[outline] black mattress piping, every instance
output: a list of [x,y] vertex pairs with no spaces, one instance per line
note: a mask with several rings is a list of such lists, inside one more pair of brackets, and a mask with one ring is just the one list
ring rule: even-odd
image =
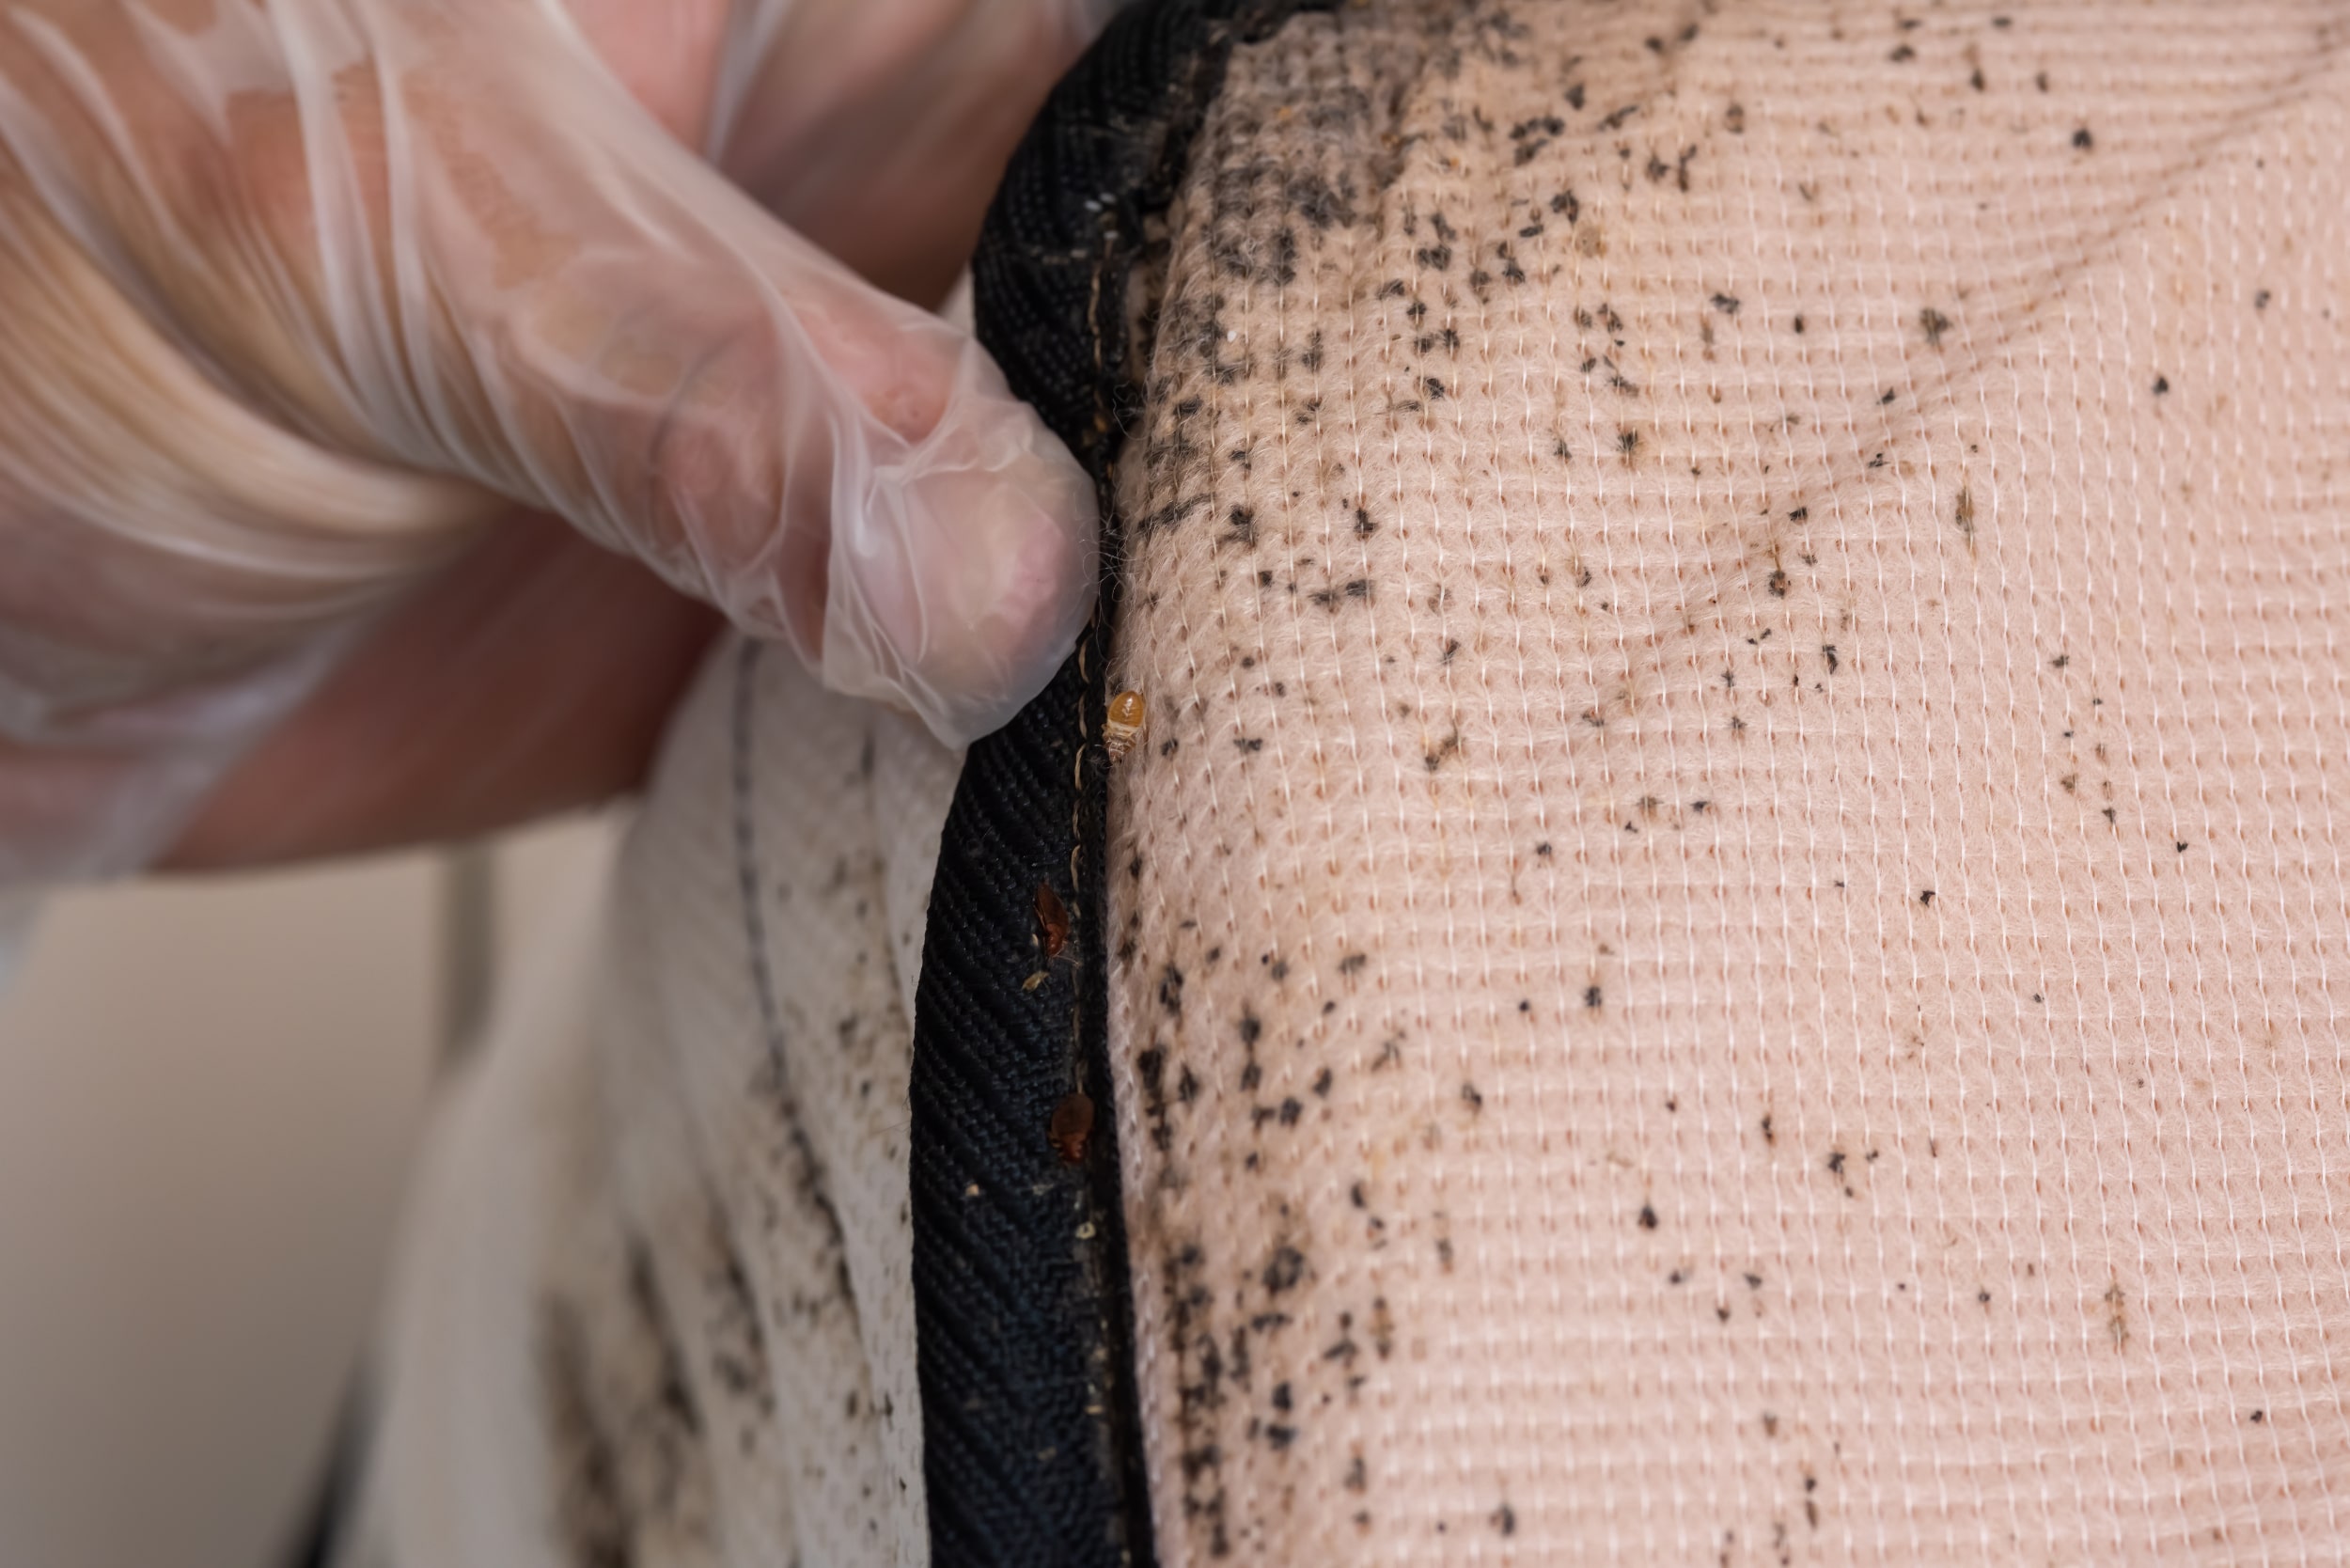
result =
[[[1150,247],[1152,220],[1169,207],[1233,46],[1264,39],[1312,0],[1154,0],[1124,9],[1054,92],[1015,154],[986,221],[974,267],[978,333],[1009,379],[1095,478],[1104,516],[1099,604],[1071,659],[1006,729],[972,745],[943,833],[917,992],[911,1085],[914,1267],[930,1537],[935,1568],[1148,1568],[1154,1557],[1134,1369],[1134,1324],[1107,1049],[1104,844],[1109,760],[1101,742],[1123,554],[1113,493],[1121,443],[1139,419],[1149,345],[1130,341],[1129,288]],[[1077,1092],[1097,1109],[1081,1150],[1051,1138],[1056,1109]],[[1039,914],[1042,886],[1070,917],[1064,950]]]

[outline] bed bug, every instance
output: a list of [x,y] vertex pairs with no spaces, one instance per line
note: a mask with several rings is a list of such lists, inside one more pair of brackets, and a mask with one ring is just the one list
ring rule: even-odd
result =
[[1063,1164],[1073,1167],[1083,1162],[1095,1117],[1095,1107],[1089,1097],[1081,1091],[1072,1091],[1058,1100],[1051,1118],[1047,1135],[1049,1142]]
[[1048,963],[1058,957],[1067,946],[1070,934],[1071,919],[1065,904],[1049,884],[1041,882],[1035,886],[1034,910],[1039,940],[1044,958]]
[[1138,691],[1128,690],[1118,693],[1108,703],[1103,742],[1112,763],[1123,760],[1147,725],[1147,709],[1144,698]]

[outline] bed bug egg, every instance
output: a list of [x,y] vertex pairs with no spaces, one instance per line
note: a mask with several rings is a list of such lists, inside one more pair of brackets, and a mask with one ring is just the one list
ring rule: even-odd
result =
[[1048,1141],[1064,1165],[1075,1166],[1083,1162],[1095,1117],[1094,1103],[1083,1091],[1072,1091],[1058,1102],[1051,1117],[1047,1134]]
[[1139,691],[1126,690],[1116,695],[1108,704],[1104,734],[1104,745],[1111,762],[1122,760],[1147,725],[1147,710],[1145,700]]

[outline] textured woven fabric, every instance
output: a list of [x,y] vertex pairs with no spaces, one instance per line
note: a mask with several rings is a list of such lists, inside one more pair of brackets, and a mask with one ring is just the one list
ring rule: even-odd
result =
[[1371,2],[1235,53],[1172,226],[1146,415],[1120,469],[1128,572],[1112,682],[1147,696],[1148,740],[1112,778],[1111,1014],[1152,1483],[1162,1562],[2336,1562],[2349,1556],[2350,1052],[2343,1032],[2350,627],[2344,12],[2327,5],[1480,6]]
[[[1110,1119],[1105,1012],[1104,669],[1119,597],[1119,518],[1104,518],[1104,576],[1095,617],[1053,684],[1006,729],[972,746],[944,834],[922,966],[912,1076],[914,1258],[932,1549],[941,1568],[1112,1568],[1150,1560],[1117,1141]],[[1127,354],[1127,300],[1148,271],[1198,126],[1234,43],[1268,35],[1294,7],[1280,0],[1170,0],[1127,11],[1058,88],[1009,167],[974,262],[978,327],[1017,393],[1030,400],[1110,494],[1111,468],[1139,407],[1141,367]]]
[[771,1568],[791,1563],[916,1567],[930,1560],[914,1336],[906,1105],[912,1000],[928,887],[959,762],[908,722],[821,691],[791,658],[740,644],[722,651],[680,714],[608,899],[585,907],[572,964],[528,979],[473,1080],[460,1086],[428,1162],[381,1359],[382,1406],[359,1510],[341,1560],[361,1568]]

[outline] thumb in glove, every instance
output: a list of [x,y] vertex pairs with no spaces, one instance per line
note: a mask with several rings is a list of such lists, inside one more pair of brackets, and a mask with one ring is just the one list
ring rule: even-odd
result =
[[18,563],[0,586],[0,724],[19,745],[92,746],[111,758],[171,749],[185,758],[279,710],[352,620],[515,502],[552,510],[760,633],[787,637],[835,688],[909,707],[951,744],[992,729],[1046,681],[1087,614],[1093,571],[1092,487],[967,337],[865,285],[756,207],[634,102],[564,13],[528,0],[287,0],[271,6],[25,0],[0,17],[0,300],[37,301],[41,330],[0,333],[0,526]]

